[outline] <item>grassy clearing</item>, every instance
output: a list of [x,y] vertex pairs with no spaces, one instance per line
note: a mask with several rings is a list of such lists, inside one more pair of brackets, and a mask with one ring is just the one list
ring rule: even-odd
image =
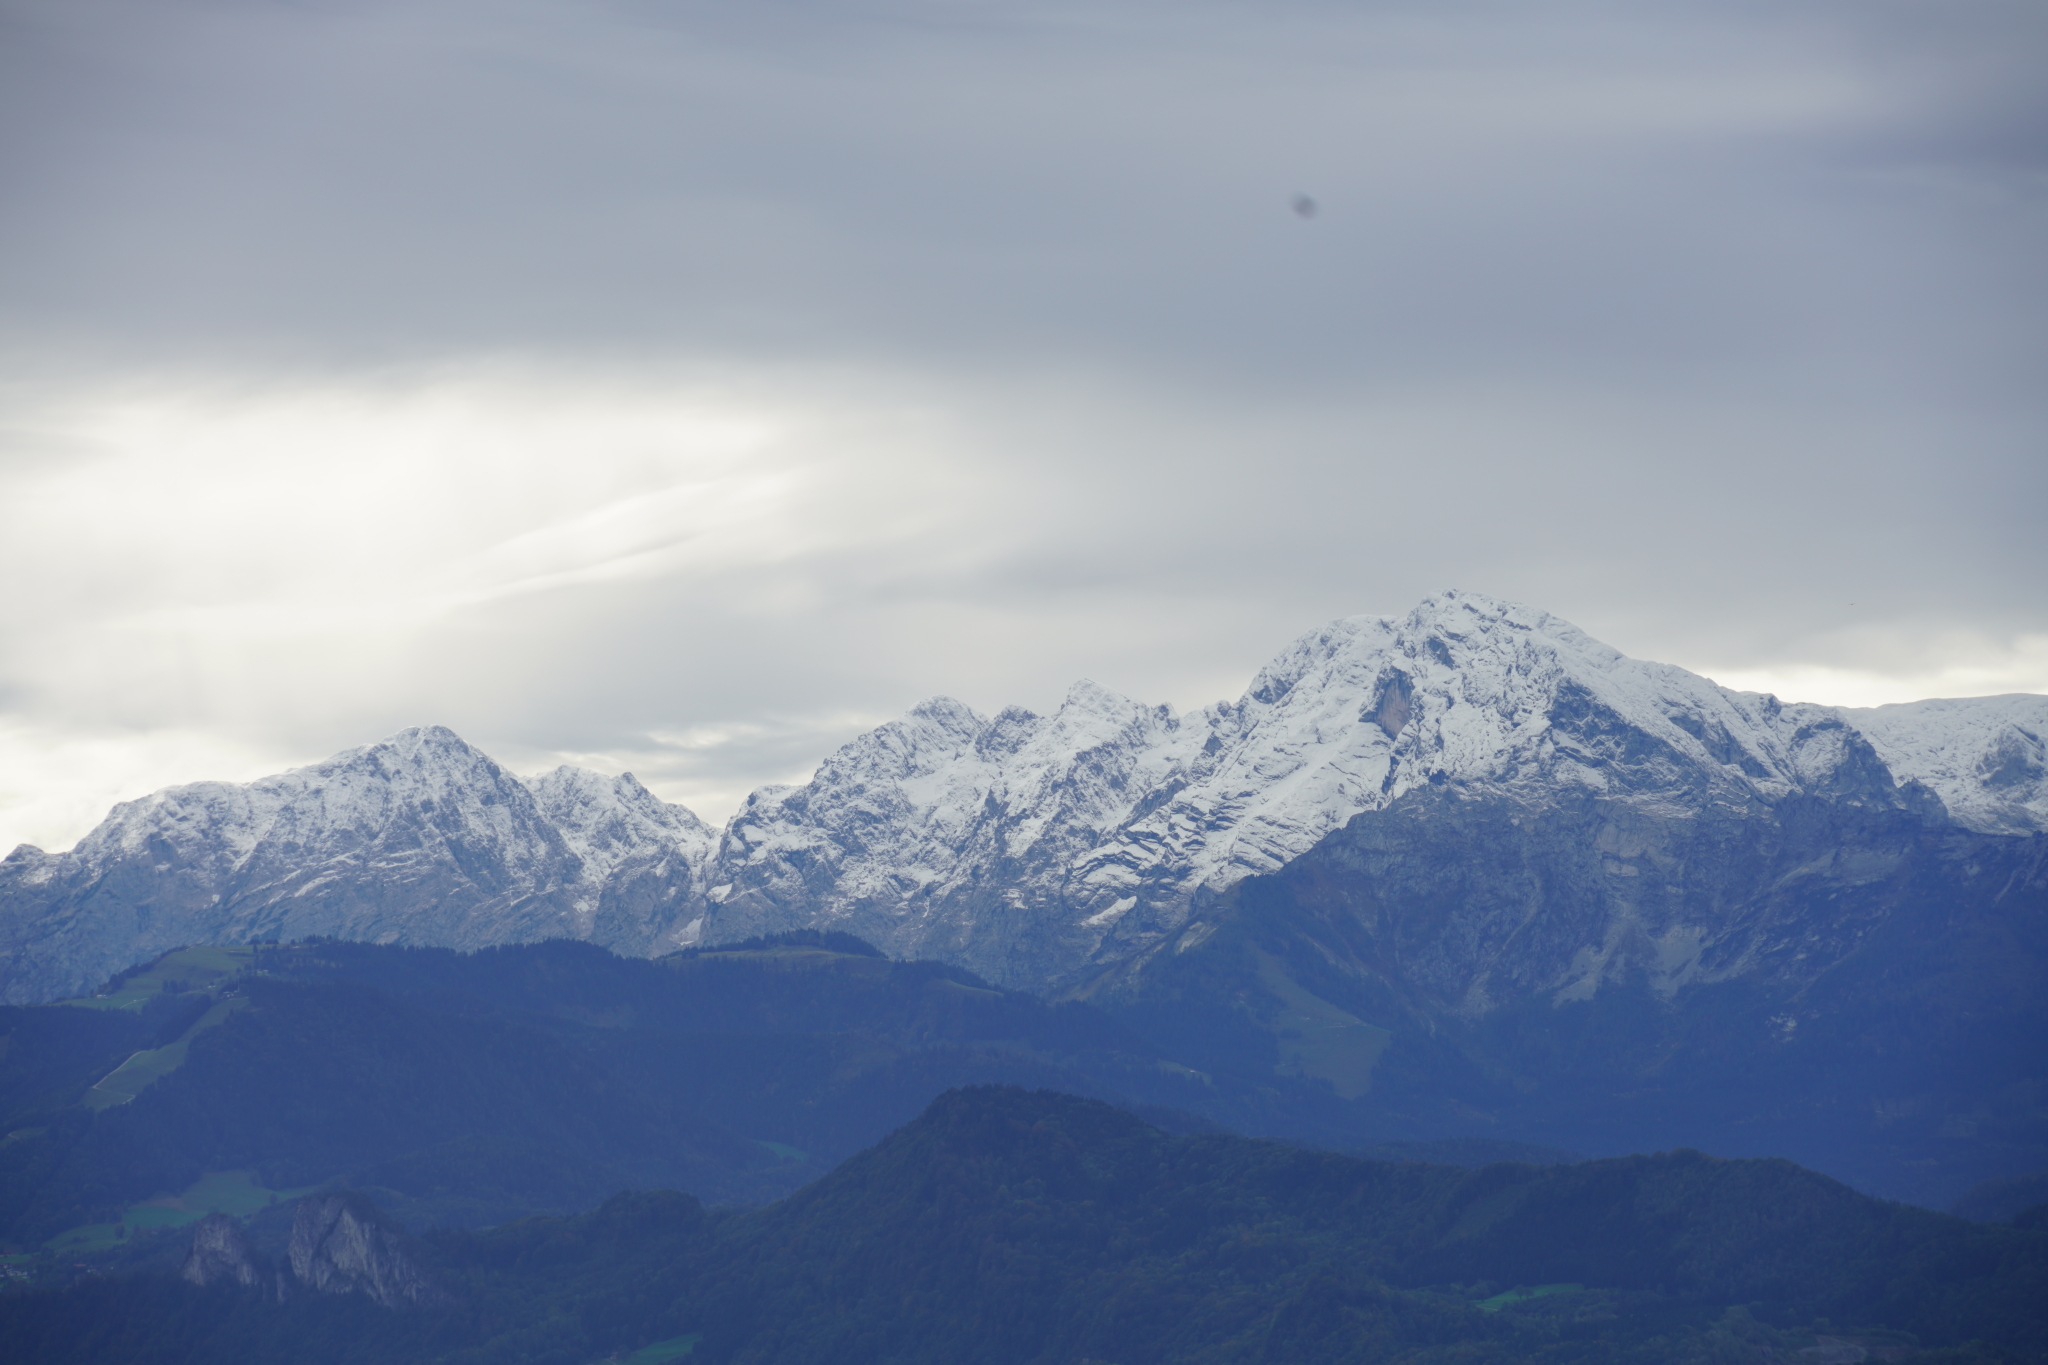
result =
[[864,979],[886,978],[897,965],[886,958],[873,958],[839,952],[828,948],[801,946],[783,946],[774,948],[708,952],[703,954],[677,953],[657,960],[673,969],[699,969],[703,964],[746,963],[771,970],[792,971],[830,971]]
[[174,950],[126,980],[111,994],[82,997],[57,1003],[85,1008],[140,1010],[147,1001],[161,993],[168,981],[185,990],[206,990],[252,967],[256,949],[246,946],[200,945]]
[[796,1147],[781,1143],[760,1139],[753,1139],[755,1144],[767,1150],[783,1161],[807,1161],[811,1159],[810,1154]]
[[1494,1312],[1516,1303],[1557,1294],[1582,1292],[1586,1286],[1581,1284],[1567,1283],[1515,1288],[1474,1303],[1474,1307],[1487,1312]]
[[129,1207],[119,1222],[95,1224],[68,1229],[45,1244],[50,1250],[63,1254],[106,1250],[133,1233],[185,1226],[215,1211],[243,1217],[274,1203],[299,1197],[317,1187],[273,1191],[258,1184],[248,1170],[207,1172],[187,1190],[175,1195],[162,1195]]
[[701,1339],[701,1334],[692,1333],[645,1346],[623,1358],[621,1365],[655,1365],[689,1356]]
[[45,1245],[49,1250],[58,1254],[83,1254],[107,1250],[117,1245],[123,1236],[123,1223],[105,1223],[88,1225],[71,1229],[50,1239]]
[[1312,994],[1293,980],[1279,962],[1264,952],[1256,952],[1261,982],[1283,1006],[1271,1022],[1278,1039],[1282,1072],[1326,1080],[1341,1099],[1357,1099],[1370,1091],[1373,1070],[1393,1037],[1391,1030],[1367,1023]]
[[259,1185],[248,1170],[208,1172],[189,1189],[177,1196],[161,1196],[129,1208],[123,1219],[131,1227],[160,1227],[177,1226],[194,1221],[208,1213],[219,1212],[242,1216],[255,1212],[279,1200],[297,1197],[303,1190],[273,1191]]
[[155,1081],[177,1069],[185,1061],[191,1040],[200,1033],[223,1022],[233,1010],[245,1004],[247,997],[233,996],[215,1003],[175,1041],[163,1047],[135,1053],[86,1092],[82,1102],[88,1109],[101,1110],[130,1101]]

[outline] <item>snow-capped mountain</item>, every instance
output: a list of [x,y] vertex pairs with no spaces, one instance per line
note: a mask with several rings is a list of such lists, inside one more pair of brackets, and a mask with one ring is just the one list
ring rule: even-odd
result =
[[419,729],[248,786],[204,782],[124,804],[69,853],[19,848],[0,865],[0,998],[18,1003],[74,994],[177,943],[316,934],[462,947],[567,935],[638,953],[812,925],[849,930],[898,955],[943,957],[1012,987],[1060,988],[1147,957],[1188,927],[1198,899],[1290,865],[1355,820],[1444,790],[1537,813],[1588,795],[1664,816],[1707,813],[1760,818],[1793,798],[1901,811],[1986,834],[2018,835],[2048,827],[2048,696],[2010,696],[1849,711],[1730,691],[1673,666],[1631,660],[1550,615],[1472,593],[1445,592],[1400,618],[1350,617],[1301,637],[1262,671],[1242,698],[1183,715],[1079,682],[1049,717],[1014,708],[987,717],[942,697],[843,746],[804,785],[756,791],[720,834],[634,782],[569,767],[522,781],[442,728]]
[[690,879],[716,837],[695,815],[657,800],[629,776],[613,778],[566,767],[525,783],[443,727],[427,726],[247,785],[209,782],[168,789],[118,807],[75,848],[54,856],[24,845],[0,863],[0,1000],[23,1003],[80,994],[125,967],[181,944],[314,936],[467,947],[552,937],[587,938],[634,953],[701,895]]
[[1005,984],[1044,987],[1147,952],[1186,924],[1194,896],[1286,865],[1361,814],[1388,809],[1416,790],[1443,786],[1537,810],[1581,792],[1661,810],[1759,812],[1796,795],[1869,805],[1947,807],[1966,828],[2013,834],[2048,824],[2040,737],[2048,734],[2048,697],[2014,696],[1850,712],[1729,690],[1679,668],[1629,659],[1554,616],[1474,594],[1452,592],[1428,599],[1403,618],[1349,617],[1300,638],[1262,671],[1241,699],[1182,716],[1079,683],[1051,717],[1013,709],[988,718],[941,697],[843,747],[805,786],[757,792],[733,818],[711,871],[713,909],[681,935],[717,940],[829,922],[899,953],[962,962]]

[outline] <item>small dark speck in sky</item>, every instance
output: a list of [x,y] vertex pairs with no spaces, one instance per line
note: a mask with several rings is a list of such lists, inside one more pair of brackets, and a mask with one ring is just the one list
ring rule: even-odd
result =
[[1291,206],[1295,214],[1304,220],[1316,217],[1319,212],[1319,205],[1316,200],[1306,194],[1297,193],[1291,200]]

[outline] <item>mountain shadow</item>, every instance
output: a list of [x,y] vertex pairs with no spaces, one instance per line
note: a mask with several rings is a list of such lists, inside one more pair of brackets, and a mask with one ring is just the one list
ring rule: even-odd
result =
[[1657,816],[1591,794],[1524,805],[1446,784],[1361,816],[1283,869],[1205,898],[1166,950],[1106,973],[1083,994],[1124,1025],[1200,1069],[1306,1080],[1321,1090],[1321,1107],[1295,1105],[1306,1135],[1341,1145],[1345,1134],[1490,1136],[1602,1154],[1688,1145],[1733,1155],[1785,1155],[1879,1193],[1943,1208],[1979,1181],[2048,1168],[2048,837],[1979,835],[1928,819],[1907,804],[1793,798],[1756,811],[1676,807]]

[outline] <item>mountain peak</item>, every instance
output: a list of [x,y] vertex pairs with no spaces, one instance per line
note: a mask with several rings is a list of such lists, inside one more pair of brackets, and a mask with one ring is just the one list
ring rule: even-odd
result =
[[471,745],[452,729],[443,725],[428,725],[407,727],[365,748],[375,750],[387,750],[408,756],[425,755],[475,755],[483,758],[482,751]]
[[1140,703],[1104,687],[1090,679],[1084,678],[1072,683],[1065,694],[1061,709],[1112,710],[1142,709]]
[[950,696],[935,695],[920,702],[907,713],[906,718],[928,721],[946,728],[964,731],[977,730],[987,723],[985,718],[964,703]]
[[328,759],[261,780],[255,785],[274,784],[298,786],[349,781],[347,774],[377,774],[427,786],[451,783],[504,782],[513,780],[491,757],[446,726],[430,725],[405,728],[383,739],[337,753]]
[[1544,616],[1513,601],[1473,591],[1452,587],[1425,596],[1400,619],[1406,624],[1421,625],[1467,616],[1488,620],[1502,620],[1517,616]]

